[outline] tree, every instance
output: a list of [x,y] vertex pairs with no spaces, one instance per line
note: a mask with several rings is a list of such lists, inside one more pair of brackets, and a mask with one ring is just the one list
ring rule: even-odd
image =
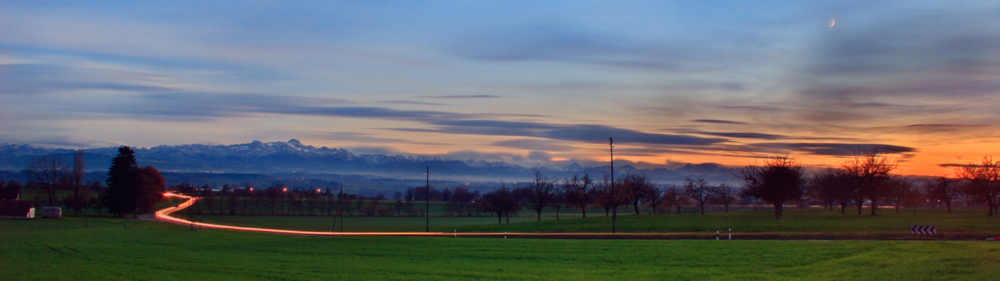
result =
[[652,212],[655,216],[657,208],[661,207],[665,201],[663,196],[664,189],[651,184],[647,186],[644,192],[645,196],[643,202],[644,204],[648,206],[652,209]]
[[929,186],[929,196],[931,200],[936,200],[940,203],[944,203],[948,210],[948,213],[952,213],[951,203],[958,195],[958,190],[957,186],[953,180],[945,177],[940,177],[926,184]]
[[710,202],[717,204],[723,205],[727,214],[728,212],[728,208],[730,204],[737,199],[739,195],[737,189],[732,186],[728,185],[724,183],[721,183],[717,186],[711,188],[710,193]]
[[[136,206],[139,211],[143,213],[147,213],[152,211],[156,204],[162,201],[166,186],[165,179],[159,171],[153,165],[140,168],[139,173],[139,183],[136,192]],[[235,211],[234,209],[230,211],[231,216]],[[236,202],[231,202],[230,205],[232,205]],[[234,206],[230,206],[231,210]]]
[[833,210],[833,206],[836,201],[835,195],[837,187],[835,183],[836,169],[825,169],[823,171],[813,174],[806,186],[806,196],[811,199],[822,202],[825,209]]
[[583,217],[586,218],[586,210],[592,200],[593,191],[591,190],[592,180],[586,173],[584,176],[580,177],[576,175],[569,179],[564,180],[563,186],[566,205],[567,203],[570,208],[580,209]]
[[959,167],[956,172],[966,183],[966,193],[970,196],[978,200],[986,203],[989,210],[989,215],[1000,214],[998,211],[998,196],[1000,196],[1000,162],[993,160],[991,156],[985,156],[979,164],[972,163]]
[[622,188],[613,188],[608,175],[605,174],[602,181],[596,183],[594,189],[595,196],[593,198],[596,204],[605,210],[606,217],[612,209],[615,209],[625,203],[626,197]]
[[899,215],[899,209],[901,206],[910,208],[914,208],[914,215],[915,213],[915,206],[919,204],[924,199],[921,193],[912,182],[904,178],[898,176],[893,178],[887,183],[889,190],[887,193],[886,199],[891,201],[894,205],[895,212]]
[[[628,173],[622,180],[620,185],[628,199],[634,207],[635,214],[638,215],[639,213],[638,207],[643,200],[648,196],[647,193],[654,184],[649,180],[645,174],[637,173],[639,174]],[[659,194],[655,195],[659,197]]]
[[541,171],[534,167],[532,170],[534,174],[534,181],[528,188],[528,198],[531,205],[532,209],[536,211],[537,217],[537,221],[540,221],[540,214],[544,208],[550,204],[554,199],[553,189],[554,187],[554,183],[546,177],[542,176]]
[[456,213],[460,216],[464,214],[471,215],[471,209],[469,206],[474,198],[473,196],[474,194],[464,187],[458,187],[453,190],[446,205],[446,210],[450,213]]
[[494,213],[498,216],[498,224],[500,224],[502,218],[506,215],[508,225],[509,223],[509,215],[511,212],[515,212],[521,207],[518,203],[518,199],[513,190],[507,187],[505,183],[501,182],[500,188],[483,195],[479,207],[481,210]]
[[64,199],[64,204],[73,209],[75,214],[84,209],[90,207],[90,203],[89,198],[90,194],[90,190],[87,185],[81,185],[76,188],[73,196]]
[[664,203],[666,206],[668,208],[672,206],[676,208],[678,214],[681,214],[681,207],[688,203],[688,198],[684,194],[684,193],[679,187],[675,185],[671,185],[665,189],[663,193]]
[[[856,188],[844,170],[836,169],[827,169],[814,175],[809,182],[807,192],[812,199],[822,198],[830,204],[829,209],[833,209],[833,203],[839,206],[843,215],[847,205],[855,198],[856,192]],[[860,205],[859,207],[859,215],[860,213]]]
[[63,158],[56,155],[45,155],[36,158],[28,162],[25,171],[32,177],[45,185],[48,197],[49,205],[54,205],[56,183],[67,176],[68,167]]
[[[851,183],[855,185],[857,189],[857,199],[866,198],[869,200],[870,204],[871,215],[875,217],[879,199],[880,200],[891,192],[890,180],[892,177],[892,173],[897,166],[890,157],[876,150],[859,152],[843,163],[843,168]],[[859,213],[861,208],[859,203]]]
[[106,182],[108,187],[105,193],[105,205],[109,208],[109,212],[119,217],[123,217],[126,214],[135,211],[137,204],[137,186],[139,183],[139,170],[133,150],[127,146],[123,146],[118,149],[119,153],[112,161]]
[[684,195],[698,202],[700,209],[700,213],[704,216],[704,208],[705,204],[708,200],[711,193],[711,188],[704,179],[700,178],[693,180],[690,178],[686,178],[684,185]]
[[743,195],[750,198],[761,199],[774,205],[776,220],[780,219],[783,209],[783,203],[791,201],[798,200],[803,196],[805,181],[801,164],[785,155],[780,154],[772,156],[765,161],[763,165],[759,166],[755,165],[747,166],[741,170],[741,175],[744,185],[744,190]]
[[916,215],[917,206],[924,202],[929,201],[927,195],[917,186],[908,180],[904,180],[904,190],[902,190],[904,194],[902,201],[902,205],[907,208],[911,209],[912,214]]

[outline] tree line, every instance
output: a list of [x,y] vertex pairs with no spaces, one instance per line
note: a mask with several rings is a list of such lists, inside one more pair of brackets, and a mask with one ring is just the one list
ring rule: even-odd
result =
[[911,208],[914,213],[917,206],[944,207],[951,213],[953,203],[964,203],[966,208],[976,205],[985,205],[989,216],[997,215],[1000,197],[1000,164],[989,156],[985,156],[981,161],[959,165],[955,168],[956,178],[939,177],[921,183],[892,173],[896,166],[887,155],[869,152],[857,155],[844,163],[842,167],[828,169],[812,175],[805,190],[808,197],[821,203],[826,209],[833,210],[838,207],[843,214],[848,206],[857,207],[857,214],[862,214],[863,205],[868,204],[871,215],[875,215],[880,204],[890,204],[898,214],[900,207]]
[[[711,184],[700,178],[687,178],[683,183],[658,185],[642,173],[630,173],[612,180],[607,174],[597,180],[588,174],[576,175],[561,180],[545,176],[540,169],[533,169],[533,181],[521,184],[500,183],[500,187],[484,194],[461,187],[440,191],[429,186],[408,188],[395,194],[393,202],[381,194],[371,197],[319,189],[291,190],[281,183],[257,190],[250,186],[235,188],[227,185],[218,191],[206,186],[198,188],[186,183],[171,187],[173,191],[201,197],[201,202],[193,206],[192,211],[201,214],[232,215],[328,215],[375,216],[424,216],[426,211],[412,202],[427,200],[445,202],[443,212],[450,216],[496,215],[499,223],[512,214],[518,216],[523,208],[532,211],[540,221],[543,210],[555,211],[557,220],[563,208],[576,211],[586,218],[588,210],[603,209],[606,216],[614,209],[629,206],[636,215],[642,206],[654,214],[693,205],[704,215],[706,205],[718,205],[728,212],[732,203],[757,201],[773,205],[776,219],[780,219],[785,205],[790,203],[817,202],[827,209],[845,213],[848,206],[856,208],[859,215],[867,205],[871,215],[876,215],[879,206],[890,205],[899,213],[900,208],[910,208],[914,213],[917,206],[944,207],[950,212],[954,203],[965,203],[965,208],[985,204],[989,215],[1000,214],[1000,164],[987,155],[981,161],[955,166],[957,178],[941,177],[921,183],[896,174],[897,165],[889,155],[875,151],[854,153],[838,166],[807,175],[800,162],[785,155],[773,155],[757,165],[746,166],[735,176],[743,185],[733,186],[725,183]],[[60,156],[41,156],[27,165],[25,172],[36,178],[26,186],[44,189],[50,205],[60,202],[76,212],[88,208],[123,216],[130,213],[148,213],[161,199],[166,188],[164,178],[154,166],[138,167],[133,149],[122,146],[109,169],[106,189],[98,182],[84,184],[80,175],[83,167],[68,168]],[[74,190],[74,194],[57,200],[54,189],[61,188]],[[14,181],[0,184],[0,188],[21,188],[21,184]],[[89,194],[93,191],[101,193],[96,199]],[[44,200],[37,195],[35,201]]]
[[606,217],[613,209],[631,206],[635,214],[640,214],[640,206],[646,206],[654,214],[659,210],[668,210],[675,207],[680,214],[682,207],[693,203],[698,205],[700,211],[703,215],[706,204],[717,204],[725,207],[725,211],[729,212],[729,206],[737,200],[739,195],[737,188],[723,183],[712,185],[700,178],[695,179],[687,178],[682,185],[669,184],[665,186],[657,185],[644,174],[638,173],[630,173],[621,178],[612,180],[606,175],[599,180],[595,180],[587,174],[573,176],[560,181],[547,177],[538,169],[533,169],[534,179],[525,186],[501,183],[499,188],[484,194],[476,204],[482,211],[496,215],[499,223],[503,223],[505,218],[508,223],[511,214],[517,215],[525,207],[535,213],[537,220],[541,220],[541,214],[544,209],[554,209],[557,220],[562,207],[579,211],[582,217],[587,217],[587,210],[592,208],[603,209]]
[[[119,147],[119,153],[113,160],[109,169],[106,189],[98,180],[86,185],[83,181],[83,154],[80,150],[75,154],[72,170],[61,155],[46,155],[38,157],[28,162],[23,172],[34,179],[23,186],[16,181],[0,182],[0,187],[20,190],[24,187],[30,189],[45,190],[45,196],[37,195],[30,199],[40,204],[43,200],[50,206],[63,205],[77,213],[89,208],[96,210],[100,216],[105,208],[108,213],[122,218],[127,214],[152,212],[155,205],[162,201],[165,190],[165,180],[161,173],[153,166],[138,167],[133,150],[127,146]],[[60,201],[55,190],[73,190],[73,195],[63,196]],[[99,192],[98,196],[92,196],[91,192]]]

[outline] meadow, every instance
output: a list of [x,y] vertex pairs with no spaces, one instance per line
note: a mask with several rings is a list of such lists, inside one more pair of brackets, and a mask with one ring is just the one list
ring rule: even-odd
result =
[[497,279],[522,280],[607,280],[617,279],[718,280],[996,280],[1000,277],[1000,264],[995,260],[1000,244],[982,241],[779,241],[741,240],[724,241],[704,240],[584,240],[423,237],[315,237],[279,235],[221,230],[191,230],[185,226],[131,219],[71,218],[55,220],[0,220],[0,270],[5,280],[222,280],[267,279],[321,280],[340,279],[416,280],[433,279],[466,280]]
[[[615,230],[621,233],[685,233],[695,235],[713,235],[717,230],[725,234],[730,229],[743,239],[800,238],[845,239],[944,239],[981,240],[1000,235],[1000,218],[987,216],[982,209],[954,209],[952,214],[943,209],[918,209],[916,215],[907,210],[896,213],[891,209],[880,209],[877,216],[870,216],[866,208],[860,216],[855,211],[842,214],[838,211],[811,208],[787,210],[780,220],[775,220],[773,212],[769,210],[722,212],[653,215],[647,214],[635,215],[620,211]],[[557,221],[553,213],[544,213],[541,222],[536,221],[535,214],[522,212],[519,216],[510,216],[511,222],[498,224],[496,217],[464,217],[430,216],[430,229],[434,232],[504,232],[537,233],[611,232],[611,219],[603,214],[591,214],[586,218],[564,214]],[[242,226],[317,231],[330,231],[335,221],[334,217],[304,216],[231,216],[203,215],[194,217],[196,221]],[[424,231],[426,222],[425,217],[344,217],[344,231],[387,231],[391,232]],[[910,225],[937,225],[939,235],[931,236],[910,234]],[[186,213],[180,212],[179,217],[187,218]]]

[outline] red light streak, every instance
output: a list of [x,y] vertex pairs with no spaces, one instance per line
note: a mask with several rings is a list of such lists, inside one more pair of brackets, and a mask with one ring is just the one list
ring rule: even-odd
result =
[[[282,234],[320,236],[447,236],[451,237],[464,236],[512,237],[543,237],[547,236],[562,237],[576,236],[581,237],[609,237],[613,236],[626,238],[630,236],[646,237],[651,236],[702,235],[709,237],[711,233],[672,232],[668,233],[619,233],[615,234],[607,233],[491,233],[419,232],[334,232],[302,231],[234,226],[206,223],[194,222],[170,216],[173,212],[177,212],[191,206],[201,198],[171,193],[165,193],[163,197],[174,197],[188,200],[174,207],[169,207],[156,212],[155,215],[157,219],[184,225],[193,225],[205,228],[223,229]],[[807,232],[781,232],[781,234],[802,234]],[[866,234],[879,233],[895,233],[891,232],[856,232]],[[843,232],[843,234],[849,234],[854,232]],[[765,232],[756,234],[770,234]]]
[[175,197],[189,200],[177,205],[177,207],[169,207],[156,212],[155,215],[157,219],[185,225],[193,225],[206,228],[225,229],[247,231],[270,233],[301,235],[331,236],[333,235],[364,236],[434,236],[455,235],[452,233],[428,232],[329,232],[307,231],[301,231],[277,229],[231,226],[207,223],[194,222],[170,216],[173,213],[184,209],[190,206],[200,199],[199,197],[193,197],[179,194],[169,193],[165,193],[163,197]]

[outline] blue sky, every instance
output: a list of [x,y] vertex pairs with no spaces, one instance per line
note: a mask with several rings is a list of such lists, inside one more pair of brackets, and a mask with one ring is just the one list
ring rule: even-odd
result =
[[894,153],[905,173],[948,175],[952,172],[939,164],[966,163],[997,152],[1000,96],[1000,3],[989,1],[851,1],[698,1],[604,2],[366,1],[270,2],[134,1],[130,2],[52,1],[0,2],[0,142],[67,147],[142,146],[196,143],[225,144],[296,139],[311,145],[347,148],[358,152],[425,155],[507,161],[527,165],[563,165],[601,161],[611,135],[621,158],[656,165],[711,162],[743,166],[776,151],[788,152],[808,165],[834,165],[852,150],[875,147]]

